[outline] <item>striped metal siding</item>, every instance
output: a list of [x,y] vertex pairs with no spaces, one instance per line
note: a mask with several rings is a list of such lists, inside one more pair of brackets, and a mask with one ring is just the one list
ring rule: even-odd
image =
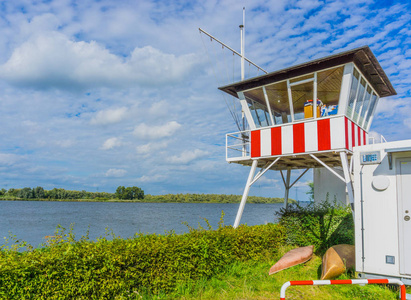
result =
[[299,123],[281,125],[276,127],[266,128],[251,131],[251,158],[282,155],[308,153],[322,151],[344,149],[352,150],[354,146],[365,145],[367,140],[367,133],[354,123],[344,116],[339,117],[321,119]]

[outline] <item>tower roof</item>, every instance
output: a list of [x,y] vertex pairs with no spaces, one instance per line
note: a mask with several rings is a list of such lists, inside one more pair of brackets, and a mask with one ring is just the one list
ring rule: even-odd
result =
[[366,78],[380,97],[384,97],[396,95],[396,92],[384,71],[368,46],[364,46],[359,48],[307,62],[284,69],[276,71],[260,76],[252,78],[221,87],[219,89],[233,96],[237,97],[237,92],[246,90],[285,80],[336,66],[348,63],[353,62]]

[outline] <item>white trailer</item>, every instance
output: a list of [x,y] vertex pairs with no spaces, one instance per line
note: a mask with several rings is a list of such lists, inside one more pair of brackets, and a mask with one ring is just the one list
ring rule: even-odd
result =
[[361,277],[370,278],[389,277],[401,279],[406,285],[411,285],[411,157],[411,139],[401,141],[367,145],[354,148],[353,160],[354,180],[355,235],[356,255],[356,271],[360,273]]

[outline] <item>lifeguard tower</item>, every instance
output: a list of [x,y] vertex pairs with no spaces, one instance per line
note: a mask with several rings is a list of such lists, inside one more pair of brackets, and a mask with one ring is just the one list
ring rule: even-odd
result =
[[[249,130],[226,134],[226,160],[230,163],[235,163],[251,167],[235,222],[234,227],[239,225],[250,188],[267,170],[277,170],[281,172],[285,188],[284,204],[287,208],[289,190],[309,169],[316,168],[336,175],[327,177],[327,185],[333,180],[340,182],[347,194],[350,205],[354,204],[353,189],[349,162],[353,152],[353,147],[368,144],[368,132],[372,122],[379,98],[395,95],[395,90],[369,47],[365,46],[360,48],[319,59],[221,87],[219,89],[237,98],[241,104],[242,111]],[[303,169],[296,180],[291,184],[291,170]],[[256,174],[257,167],[262,169]],[[314,183],[321,186],[321,182]],[[343,172],[338,172],[339,167]],[[282,171],[286,171],[285,177]]]

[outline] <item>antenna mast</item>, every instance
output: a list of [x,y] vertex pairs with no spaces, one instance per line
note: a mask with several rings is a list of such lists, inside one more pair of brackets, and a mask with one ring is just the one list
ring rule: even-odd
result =
[[[202,33],[208,36],[211,41],[215,41],[221,45],[222,45],[223,49],[226,48],[234,54],[240,57],[241,63],[241,81],[245,81],[245,60],[251,65],[255,67],[258,71],[262,70],[266,75],[268,72],[247,58],[245,56],[245,7],[243,7],[243,24],[239,26],[241,35],[241,49],[240,53],[236,51],[207,32],[199,27],[200,34]],[[238,127],[241,131],[245,130],[245,123],[246,119],[243,111],[242,112],[242,120],[241,122],[233,116],[234,119]],[[246,150],[244,147],[244,155],[246,155]],[[231,108],[229,107],[230,111],[233,115]]]
[[240,37],[241,44],[241,80],[243,81],[245,77],[244,66],[245,48],[245,7],[243,7],[243,21],[242,25],[239,26],[240,28],[241,39]]
[[[242,56],[241,53],[239,53],[230,47],[213,36],[204,30],[200,28],[199,27],[199,32],[204,34],[211,38],[210,39],[215,41],[232,52],[236,55],[240,57]],[[251,65],[252,65],[263,72],[267,74],[268,72],[256,64],[252,62],[252,61],[245,57],[243,57],[245,61],[246,61]]]

